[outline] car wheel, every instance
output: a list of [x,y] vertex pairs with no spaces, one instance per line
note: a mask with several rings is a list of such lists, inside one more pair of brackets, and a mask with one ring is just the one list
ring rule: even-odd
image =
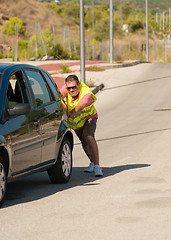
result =
[[0,157],[0,206],[2,206],[3,202],[4,202],[6,190],[7,182],[7,173],[5,164],[1,156]]
[[72,152],[71,145],[68,139],[66,138],[64,138],[60,148],[57,160],[54,167],[48,170],[48,174],[50,179],[52,183],[67,183],[69,180],[71,176],[72,168]]

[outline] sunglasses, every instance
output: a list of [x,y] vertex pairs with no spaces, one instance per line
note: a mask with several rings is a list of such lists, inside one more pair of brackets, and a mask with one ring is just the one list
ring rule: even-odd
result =
[[67,87],[67,91],[68,90],[74,89],[73,90],[77,88],[77,86],[70,86],[72,87]]

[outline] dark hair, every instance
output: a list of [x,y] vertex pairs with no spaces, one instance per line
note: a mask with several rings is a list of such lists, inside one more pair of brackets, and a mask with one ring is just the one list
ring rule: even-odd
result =
[[79,84],[79,80],[77,76],[75,75],[70,75],[65,79],[65,83],[69,82],[76,81],[77,85]]

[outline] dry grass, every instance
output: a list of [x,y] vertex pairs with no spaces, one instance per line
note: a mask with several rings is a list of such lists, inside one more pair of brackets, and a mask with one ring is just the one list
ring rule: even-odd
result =
[[104,69],[106,68],[95,66],[88,66],[90,67],[86,67],[86,71],[99,72],[106,70]]
[[95,82],[94,81],[90,79],[91,80],[86,80],[86,85],[90,87],[94,87],[95,86]]

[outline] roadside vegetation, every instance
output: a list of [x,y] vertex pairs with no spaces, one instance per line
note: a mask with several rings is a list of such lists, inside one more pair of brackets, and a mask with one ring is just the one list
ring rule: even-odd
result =
[[[43,28],[39,23],[35,23],[32,30],[28,29],[28,25],[18,17],[12,17],[3,24],[2,29],[2,41],[6,47],[0,46],[0,58],[9,57],[14,58],[16,42],[16,24],[18,24],[18,60],[38,59],[42,59],[43,56],[51,56],[51,59],[67,59],[78,60],[80,52],[79,43],[79,5],[78,1],[68,1],[62,0],[58,3],[44,1],[41,3],[43,7],[49,11],[59,18],[63,29],[60,29],[54,25],[50,24],[48,28]],[[145,28],[146,24],[145,11],[145,2],[142,6],[142,1],[136,0],[128,1],[115,1],[114,8],[114,15],[113,19],[114,23],[114,61],[121,62],[125,60],[145,60],[146,43],[145,36]],[[93,9],[92,1],[85,1],[87,5],[85,5],[85,40],[86,60],[109,60],[109,4],[102,0],[96,1],[96,3]],[[171,20],[169,17],[169,8],[159,8],[165,2],[165,7],[169,2],[166,0],[161,3],[157,0],[153,0],[149,5],[153,3],[154,7],[149,8],[149,35],[150,57],[150,61],[165,62],[167,56],[167,61],[171,61],[171,55],[169,50],[168,52],[170,41]],[[154,6],[160,6],[157,8]]]
[[71,73],[72,72],[68,65],[69,64],[64,64],[66,63],[62,64],[59,65],[61,73]]

